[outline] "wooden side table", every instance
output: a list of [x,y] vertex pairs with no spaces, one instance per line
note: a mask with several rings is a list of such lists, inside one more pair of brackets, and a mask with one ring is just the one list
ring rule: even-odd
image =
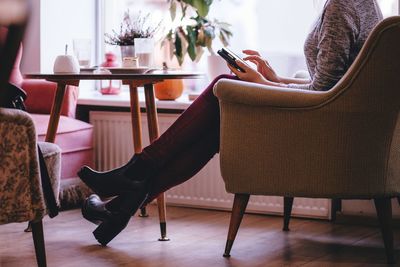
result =
[[[54,143],[61,113],[61,109],[67,85],[78,86],[81,80],[122,80],[122,84],[129,85],[132,127],[134,150],[136,154],[142,152],[142,142],[141,125],[140,110],[138,92],[138,87],[144,86],[146,110],[150,143],[159,138],[159,130],[157,112],[155,101],[154,90],[153,85],[166,79],[184,79],[201,78],[204,74],[198,73],[175,71],[156,71],[151,73],[141,74],[98,74],[90,73],[68,74],[48,74],[36,73],[24,75],[27,79],[43,79],[57,83],[57,88],[51,112],[45,141]],[[163,193],[158,196],[157,201],[160,225],[161,236],[158,241],[168,241],[166,222],[166,213],[165,194]],[[145,209],[141,209],[141,214],[144,218],[146,214]]]

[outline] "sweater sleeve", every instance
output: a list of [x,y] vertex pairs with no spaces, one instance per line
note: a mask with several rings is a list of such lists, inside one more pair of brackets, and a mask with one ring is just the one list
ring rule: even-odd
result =
[[348,1],[340,0],[330,0],[326,6],[317,32],[318,36],[318,50],[314,72],[310,84],[289,84],[288,87],[293,88],[309,90],[324,91],[331,89],[344,75],[349,67],[351,48],[354,44],[358,35],[359,23],[354,7]]

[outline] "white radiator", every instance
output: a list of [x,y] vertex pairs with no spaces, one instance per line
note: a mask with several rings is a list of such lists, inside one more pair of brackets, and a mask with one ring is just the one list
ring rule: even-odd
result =
[[[108,170],[119,166],[125,163],[132,157],[133,151],[133,146],[130,114],[126,112],[110,112],[90,111],[90,123],[94,125],[95,159],[97,169],[101,171]],[[219,168],[219,158],[217,154],[195,177],[184,183],[166,192],[166,199],[168,204],[217,209],[232,209],[233,195],[226,193]],[[324,199],[315,199],[295,198],[292,214],[296,216],[328,219],[330,215],[330,200]],[[255,196],[251,196],[246,212],[264,213],[269,214],[283,214],[283,197]],[[165,131],[175,120],[180,115],[174,114],[159,114],[159,125],[161,133]],[[143,147],[149,144],[146,114],[142,114],[142,123]]]

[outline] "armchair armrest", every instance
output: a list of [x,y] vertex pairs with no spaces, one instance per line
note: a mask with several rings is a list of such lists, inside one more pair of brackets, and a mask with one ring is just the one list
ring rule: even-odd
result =
[[36,141],[36,134],[34,124],[28,113],[18,110],[0,108],[0,133],[2,137],[2,141],[0,145],[0,202],[2,205],[0,212],[0,224],[11,222],[18,222],[32,220],[40,218],[45,214],[45,205],[41,190]]
[[[56,83],[46,81],[42,80],[37,80],[25,79],[22,84],[22,88],[26,91],[28,97],[25,103],[27,108],[27,111],[31,113],[50,114],[53,101],[57,85]],[[76,108],[78,97],[78,87],[72,86],[67,86],[63,105],[61,111],[61,115],[62,115],[74,118],[75,116]]]
[[309,108],[321,105],[331,99],[334,94],[333,90],[324,92],[284,88],[269,86],[241,81],[226,79],[221,79],[216,84],[214,88],[214,93],[220,101],[256,106],[264,106],[284,108]]

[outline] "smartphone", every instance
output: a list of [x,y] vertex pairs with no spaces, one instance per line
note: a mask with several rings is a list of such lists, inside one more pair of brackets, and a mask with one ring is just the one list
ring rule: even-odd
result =
[[229,64],[236,69],[242,72],[246,72],[236,63],[236,60],[243,62],[245,65],[246,63],[241,58],[228,49],[226,48],[222,48],[216,52],[229,63],[227,64]]

